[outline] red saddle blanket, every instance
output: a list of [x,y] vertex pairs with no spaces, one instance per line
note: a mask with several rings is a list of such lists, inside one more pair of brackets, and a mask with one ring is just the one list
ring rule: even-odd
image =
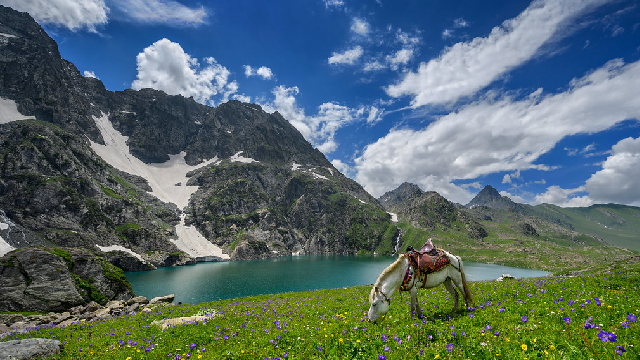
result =
[[410,251],[406,253],[415,269],[424,274],[429,274],[438,271],[442,269],[446,266],[450,264],[450,259],[446,256],[445,252],[440,249],[434,249],[428,252],[424,252]]

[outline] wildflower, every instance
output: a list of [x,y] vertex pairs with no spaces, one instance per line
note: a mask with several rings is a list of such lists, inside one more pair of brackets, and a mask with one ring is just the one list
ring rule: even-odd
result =
[[571,322],[571,321],[570,317],[564,317],[563,319],[566,324],[572,323]]
[[447,350],[451,352],[453,352],[454,348],[454,345],[451,343],[450,343],[446,345]]
[[526,344],[522,344],[521,347],[523,351],[527,351],[527,345]]
[[384,352],[387,352],[391,349],[387,346],[384,347]]
[[623,327],[630,327],[630,325],[628,321],[623,321],[622,324]]
[[384,355],[380,354],[379,353],[378,358],[380,360],[386,360],[386,357]]
[[469,317],[472,318],[473,318],[474,314],[473,316],[473,313],[469,313]]
[[626,348],[625,350],[624,346],[618,346],[616,350],[616,352],[618,355],[622,355],[622,353],[626,352]]
[[319,346],[319,352],[322,352],[322,346]]
[[555,350],[555,346],[554,345],[550,345],[549,348],[551,350]]
[[629,321],[633,322],[637,321],[637,318],[635,314],[629,314],[627,318]]
[[522,316],[521,321],[525,323],[529,320],[528,319],[526,315],[524,316]]
[[190,349],[192,350],[195,349],[196,345],[197,344],[193,343],[190,345]]

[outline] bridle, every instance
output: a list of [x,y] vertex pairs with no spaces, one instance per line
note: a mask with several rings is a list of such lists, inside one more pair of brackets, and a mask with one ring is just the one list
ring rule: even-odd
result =
[[384,297],[384,301],[386,301],[389,306],[390,304],[390,300],[392,299],[388,297],[380,288],[376,286],[376,292],[383,296]]

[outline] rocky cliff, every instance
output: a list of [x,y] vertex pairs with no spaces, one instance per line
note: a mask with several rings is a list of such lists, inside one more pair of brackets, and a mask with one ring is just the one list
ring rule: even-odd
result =
[[0,249],[8,250],[32,245],[61,246],[109,252],[110,261],[131,271],[193,262],[197,259],[245,259],[309,253],[343,253],[372,252],[390,237],[385,235],[391,223],[389,215],[360,185],[345,177],[286,120],[278,113],[267,113],[257,105],[232,101],[213,108],[180,96],[170,96],[161,91],[149,89],[110,92],[96,79],[83,77],[73,64],[61,58],[56,44],[29,15],[0,6],[0,104],[3,108],[0,121],[0,212],[4,215],[0,228]]
[[84,249],[70,248],[31,248],[14,250],[0,259],[0,287],[3,295],[0,299],[0,311],[40,311],[44,312],[64,310],[75,306],[84,305],[92,301],[103,305],[109,300],[128,300],[133,296],[133,292],[121,269],[114,266],[105,260]]

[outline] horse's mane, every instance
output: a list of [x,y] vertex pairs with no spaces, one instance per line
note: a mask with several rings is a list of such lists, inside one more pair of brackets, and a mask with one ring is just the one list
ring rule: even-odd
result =
[[402,265],[402,261],[405,257],[404,253],[399,255],[396,261],[390,265],[380,274],[375,283],[374,286],[379,286],[380,282],[391,273],[397,269],[398,267]]

